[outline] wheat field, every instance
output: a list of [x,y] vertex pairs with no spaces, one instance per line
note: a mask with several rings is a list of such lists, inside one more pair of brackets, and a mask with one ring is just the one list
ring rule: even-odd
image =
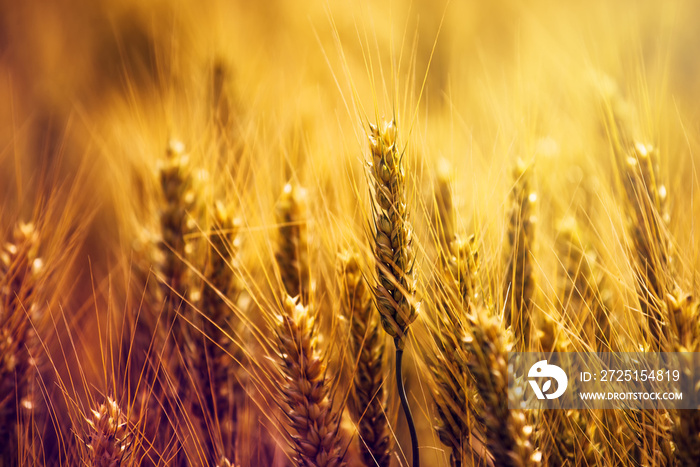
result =
[[695,221],[700,221],[700,106],[700,2],[454,0],[446,2],[180,0],[140,2],[133,0],[0,0],[0,466],[535,466],[700,466],[700,410],[512,410],[508,408],[508,352],[700,352],[700,246]]

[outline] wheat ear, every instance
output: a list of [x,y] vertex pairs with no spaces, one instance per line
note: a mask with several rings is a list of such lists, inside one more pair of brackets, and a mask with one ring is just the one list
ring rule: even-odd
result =
[[452,169],[449,163],[445,159],[441,159],[438,163],[435,180],[435,186],[436,220],[436,227],[440,241],[440,244],[443,249],[449,249],[449,245],[452,243],[456,236],[455,225],[455,216],[453,199],[450,184]]
[[[135,325],[132,347],[135,354],[133,367],[137,376],[143,366],[142,357],[148,350],[155,333],[156,347],[162,345],[165,335],[177,313],[178,306],[177,293],[182,293],[186,280],[187,269],[183,260],[187,255],[188,247],[186,236],[193,231],[188,221],[188,212],[194,207],[195,197],[191,167],[183,143],[171,139],[166,148],[165,157],[158,161],[158,180],[160,192],[157,215],[159,224],[157,234],[152,234],[144,229],[144,237],[139,247],[142,251],[138,252],[144,267],[137,271],[137,283],[141,286],[146,285],[146,298],[139,320]],[[159,287],[153,287],[153,281],[146,282],[149,276],[151,261],[160,280]],[[158,314],[162,307],[164,298],[167,298],[164,323],[158,323]]]
[[675,289],[671,272],[670,237],[667,228],[669,217],[667,210],[668,200],[666,187],[661,183],[659,176],[659,157],[658,150],[652,146],[635,140],[630,121],[620,110],[625,103],[620,95],[613,93],[604,109],[604,121],[612,150],[620,183],[628,228],[632,241],[632,248],[629,254],[633,257],[639,299],[642,312],[646,317],[651,344],[661,352],[668,343],[668,316],[663,316],[664,309],[663,303],[665,295]]
[[518,410],[508,410],[508,352],[513,351],[512,334],[503,327],[501,320],[485,307],[479,307],[468,314],[469,332],[465,339],[465,348],[469,355],[467,368],[472,376],[483,405],[483,420],[488,448],[494,460],[494,465],[507,467],[538,465],[541,459],[541,453],[535,450],[530,439],[534,428],[527,424],[525,414]]
[[439,278],[437,288],[438,301],[433,336],[437,349],[434,357],[429,365],[435,382],[434,396],[438,417],[437,432],[442,443],[452,448],[450,460],[453,467],[461,466],[479,454],[473,451],[473,439],[482,437],[483,431],[477,412],[478,405],[473,381],[467,370],[468,354],[465,346],[466,330],[466,315],[477,306],[477,284],[478,256],[473,235],[467,242],[458,237],[451,242],[446,265]]
[[377,305],[383,326],[387,333],[394,338],[398,349],[404,349],[408,327],[416,319],[417,307],[415,302],[416,282],[415,278],[412,228],[408,220],[405,174],[402,163],[403,155],[398,153],[396,124],[392,121],[384,123],[381,127],[372,125],[369,138],[372,157],[372,175],[374,182],[374,196],[377,206],[374,225],[375,256],[378,280],[375,293]]
[[[619,110],[624,103],[619,95],[614,95],[604,110],[605,123],[622,189],[622,193],[629,232],[632,239],[632,247],[629,253],[632,257],[639,300],[642,314],[646,317],[650,351],[668,351],[673,340],[669,328],[668,308],[664,302],[666,295],[677,288],[671,269],[671,239],[666,225],[669,220],[667,209],[667,192],[659,177],[658,152],[653,146],[635,141],[632,132],[632,125],[624,118]],[[631,410],[626,413],[626,422],[636,434],[636,456],[638,462],[671,465],[673,461],[673,450],[670,442],[672,423],[668,412],[641,410]]]
[[370,167],[373,181],[374,219],[373,234],[377,281],[374,293],[383,328],[394,340],[396,351],[395,373],[399,395],[411,436],[413,467],[419,467],[420,463],[417,436],[405,391],[402,375],[402,358],[409,326],[417,318],[416,289],[412,228],[408,218],[406,198],[406,182],[403,164],[403,154],[399,153],[395,121],[388,121],[379,126],[370,125],[369,141],[372,160]]
[[159,170],[160,184],[163,197],[163,202],[160,214],[160,218],[162,241],[159,246],[163,259],[159,269],[164,281],[164,291],[166,296],[170,295],[171,289],[178,293],[183,293],[187,282],[188,269],[183,259],[187,257],[189,248],[187,237],[194,229],[189,217],[195,206],[196,197],[189,157],[185,152],[184,144],[178,141],[171,141],[168,146],[165,157]]
[[[178,418],[172,415],[178,412],[179,402],[185,400],[190,388],[190,379],[187,368],[180,358],[177,348],[183,349],[185,364],[196,351],[186,322],[177,318],[183,312],[184,302],[180,297],[184,295],[191,282],[188,268],[185,261],[190,255],[191,245],[186,237],[194,231],[190,216],[196,205],[197,198],[194,186],[193,172],[189,157],[182,142],[171,139],[166,149],[165,158],[159,161],[158,172],[161,196],[158,213],[160,228],[160,237],[155,246],[157,251],[152,255],[157,257],[156,270],[160,280],[160,288],[154,290],[153,296],[149,297],[153,311],[164,307],[161,319],[154,330],[141,328],[140,332],[153,332],[156,352],[153,363],[156,379],[153,390],[146,385],[141,385],[139,397],[141,409],[150,412],[144,431],[149,439],[154,439],[156,448],[164,451],[158,454],[165,458],[167,450],[176,449],[178,461],[183,461],[186,454],[178,443],[170,444]],[[173,336],[168,340],[168,334],[171,329]]]
[[662,314],[663,309],[662,302],[666,293],[674,288],[670,266],[670,240],[664,224],[664,214],[667,195],[665,187],[659,183],[658,168],[658,152],[650,146],[637,143],[630,149],[624,163],[622,174],[628,219],[633,241],[633,249],[636,259],[636,269],[641,308],[647,319],[652,341],[659,347],[664,345],[669,336],[667,335],[668,317]]
[[511,327],[516,341],[516,346],[519,351],[529,350],[531,340],[531,327],[535,282],[533,270],[533,253],[536,217],[534,211],[537,195],[531,186],[532,168],[519,159],[513,170],[514,185],[511,194],[511,206],[509,215],[508,234],[508,246],[506,291],[507,301],[505,308],[505,325]]
[[[695,401],[700,400],[700,378],[693,374],[692,368],[696,366],[692,360],[700,350],[700,304],[689,295],[677,290],[673,293],[667,294],[665,302],[667,307],[672,331],[675,337],[672,351],[682,353],[681,372],[681,386],[695,389]],[[677,463],[682,467],[696,465],[700,456],[700,408],[696,406],[695,410],[677,410],[672,414],[674,422],[673,433],[673,438]]]
[[[195,231],[190,216],[195,207],[197,198],[194,186],[193,171],[183,143],[176,141],[170,141],[166,153],[166,158],[162,161],[159,169],[160,181],[163,202],[160,210],[161,240],[159,247],[162,259],[159,270],[162,280],[163,295],[166,297],[165,308],[166,325],[160,328],[166,331],[172,324],[175,344],[187,348],[192,348],[187,324],[177,319],[177,315],[183,313],[184,302],[180,297],[186,293],[186,288],[191,282],[188,268],[185,261],[190,255],[191,245],[186,237]],[[177,384],[185,384],[184,370],[179,363],[175,363]]]
[[39,235],[33,223],[20,223],[15,227],[12,240],[4,244],[0,250],[0,440],[0,464],[14,465],[24,453],[16,451],[24,444],[21,437],[26,428],[23,423],[38,416],[38,392],[34,382],[38,364],[37,358],[41,348],[32,321],[38,318],[37,314],[41,299],[37,296],[39,292],[37,288],[45,269],[43,261],[39,256]]
[[308,239],[307,235],[308,209],[308,200],[306,191],[303,187],[289,183],[285,186],[276,206],[276,211],[278,226],[278,244],[275,254],[284,287],[288,294],[293,297],[299,296],[303,305],[309,305],[310,299],[311,285],[310,281]]
[[236,465],[238,418],[238,413],[244,399],[244,391],[238,380],[237,364],[231,359],[233,354],[240,363],[243,357],[239,347],[233,343],[227,335],[229,329],[237,323],[228,303],[237,304],[243,287],[236,275],[238,268],[238,257],[240,220],[232,215],[222,202],[216,202],[214,207],[212,231],[209,236],[209,260],[205,273],[207,283],[202,291],[201,302],[203,312],[207,318],[202,321],[203,334],[202,339],[203,349],[194,356],[208,421],[216,428],[209,446],[210,455],[215,459],[232,459]]
[[[629,133],[630,125],[619,116],[612,105],[606,113],[609,135],[622,180],[627,218],[633,242],[638,293],[642,310],[646,317],[652,346],[660,351],[695,352],[700,351],[700,316],[697,303],[690,295],[683,292],[676,280],[672,252],[672,237],[669,231],[668,194],[665,186],[659,178],[659,151],[652,146],[634,142]],[[665,416],[659,421],[649,422],[651,415],[647,413],[633,414],[632,420],[643,427],[640,451],[642,459],[650,457],[661,464],[671,465],[675,461],[680,465],[694,465],[700,455],[700,418],[695,410],[676,410],[669,413],[673,427]],[[686,387],[699,388],[697,380],[688,381],[692,376],[685,369],[681,375]],[[669,429],[675,442],[674,456],[668,442]],[[687,361],[683,368],[691,368],[691,364]]]
[[442,443],[451,449],[450,462],[453,467],[460,467],[477,456],[472,447],[474,438],[483,437],[483,430],[478,421],[476,395],[471,377],[466,370],[467,357],[464,346],[466,315],[476,304],[479,298],[478,287],[478,255],[474,235],[465,241],[454,232],[455,215],[449,181],[451,172],[446,162],[441,160],[436,176],[435,201],[437,206],[435,224],[440,239],[439,248],[442,267],[439,272],[435,285],[437,297],[433,336],[436,346],[436,352],[429,362],[434,384],[433,394],[437,412],[437,433]]
[[91,414],[85,418],[89,428],[85,441],[87,448],[87,457],[84,461],[85,465],[96,467],[119,467],[131,457],[132,436],[128,428],[126,416],[115,401],[109,397],[97,410],[92,410]]
[[231,74],[224,62],[218,60],[211,66],[211,78],[209,94],[212,118],[216,128],[216,140],[220,147],[220,154],[224,154],[223,150],[227,141],[231,137],[230,133],[234,125],[235,117],[235,109],[232,100],[232,83]]
[[386,374],[385,353],[385,334],[380,330],[379,316],[373,305],[370,292],[364,280],[358,254],[352,250],[339,254],[338,270],[342,288],[341,314],[350,325],[349,354],[358,362],[353,375],[353,384],[351,393],[353,401],[351,405],[352,414],[358,425],[360,438],[359,442],[364,464],[369,467],[377,466],[386,467],[390,466],[392,437],[386,415],[388,406],[387,393],[384,386],[384,378]]
[[605,294],[605,288],[604,279],[599,269],[598,258],[594,249],[583,243],[577,221],[574,217],[566,217],[558,224],[558,233],[555,245],[556,252],[562,261],[564,272],[560,289],[561,302],[564,309],[563,314],[574,329],[580,329],[585,342],[590,346],[593,351],[601,352],[610,350],[611,343],[609,314],[610,310],[609,299]]
[[296,464],[307,467],[336,466],[345,465],[344,456],[344,448],[339,430],[340,415],[334,408],[330,397],[331,393],[330,381],[326,374],[326,363],[318,347],[315,315],[307,308],[287,295],[282,305],[274,331],[277,337],[279,367],[282,379],[280,388],[284,402],[284,413],[290,429],[289,433],[296,452]]

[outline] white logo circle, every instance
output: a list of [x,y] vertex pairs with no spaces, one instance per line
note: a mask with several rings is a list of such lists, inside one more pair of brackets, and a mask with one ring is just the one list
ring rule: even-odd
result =
[[[541,360],[534,364],[530,369],[528,373],[528,378],[548,378],[541,388],[535,380],[530,379],[529,382],[535,393],[538,399],[555,399],[560,397],[565,391],[568,385],[568,378],[564,371],[558,366],[548,364],[546,360]],[[557,380],[557,390],[551,394],[547,393],[550,389],[552,385],[552,379]]]

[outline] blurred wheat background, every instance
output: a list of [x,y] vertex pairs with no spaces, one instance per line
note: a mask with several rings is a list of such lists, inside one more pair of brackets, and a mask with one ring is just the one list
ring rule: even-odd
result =
[[533,1],[369,2],[56,0],[1,1],[0,13],[0,465],[417,466],[395,379],[395,346],[405,351],[402,377],[415,423],[420,460],[423,466],[630,465],[700,465],[700,411],[508,411],[505,384],[507,351],[700,351],[698,207],[700,130],[700,3],[689,1]]

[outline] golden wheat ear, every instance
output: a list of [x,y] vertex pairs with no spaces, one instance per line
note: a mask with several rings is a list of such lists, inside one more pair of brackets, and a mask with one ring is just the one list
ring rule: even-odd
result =
[[374,299],[381,318],[382,327],[394,340],[396,350],[395,371],[398,392],[411,436],[413,466],[418,467],[420,463],[417,435],[405,391],[402,373],[402,360],[409,327],[417,317],[415,254],[413,242],[413,230],[409,220],[407,200],[407,185],[405,172],[403,166],[403,155],[399,152],[396,121],[389,121],[379,125],[370,125],[369,142],[372,160],[370,166],[371,170],[374,219],[373,238],[377,280],[374,292]]
[[39,288],[45,271],[44,263],[39,254],[39,233],[33,223],[18,223],[14,230],[12,238],[4,244],[0,250],[0,440],[0,460],[8,466],[18,462],[26,456],[25,449],[29,440],[25,439],[28,433],[33,433],[33,427],[25,426],[30,421],[38,421],[41,416],[40,396],[35,383],[41,350],[41,344],[34,327],[42,301]]
[[83,460],[84,464],[94,467],[118,467],[127,463],[131,458],[132,435],[129,429],[126,416],[115,401],[109,397],[97,410],[92,410],[90,415],[85,418],[89,429],[84,438],[87,447],[86,454]]
[[628,150],[629,154],[623,163],[622,174],[626,205],[626,210],[633,246],[641,308],[647,318],[651,340],[657,348],[663,349],[668,339],[668,316],[664,315],[662,302],[667,292],[673,291],[674,285],[673,274],[671,270],[670,239],[664,219],[665,206],[667,199],[666,188],[659,182],[658,163],[658,151],[651,146],[638,143]]
[[160,220],[162,240],[159,246],[162,252],[163,260],[159,268],[164,280],[164,291],[168,295],[171,290],[181,293],[187,282],[187,277],[188,268],[183,259],[188,256],[187,235],[193,233],[193,227],[189,217],[195,206],[197,199],[193,184],[193,175],[189,157],[183,143],[174,140],[169,142],[166,152],[166,156],[162,161],[159,169],[160,185],[163,201],[159,216]]
[[612,151],[623,207],[631,242],[628,253],[632,260],[641,310],[647,321],[648,344],[658,351],[664,351],[669,343],[668,317],[664,313],[663,301],[666,293],[673,292],[676,287],[672,269],[671,238],[668,228],[669,219],[667,190],[660,178],[658,149],[635,138],[635,133],[631,118],[620,110],[624,106],[632,107],[617,93],[611,93],[604,109],[604,122]]
[[482,442],[483,430],[478,413],[479,406],[472,378],[467,371],[468,354],[465,346],[467,314],[478,306],[477,280],[478,258],[474,236],[468,241],[463,241],[457,236],[450,244],[450,249],[446,255],[446,263],[434,286],[436,299],[432,333],[435,344],[435,354],[427,361],[434,381],[433,394],[438,416],[437,425],[437,432],[441,442],[452,449],[450,460],[452,466],[461,466],[482,457],[483,453],[474,448]]
[[287,296],[281,306],[281,313],[276,321],[274,330],[277,340],[277,360],[281,381],[279,388],[283,402],[283,416],[289,429],[288,435],[295,451],[295,462],[301,466],[345,466],[345,447],[340,431],[340,413],[336,409],[331,398],[332,391],[330,377],[327,373],[326,361],[318,346],[318,340],[315,316],[310,310],[291,297]]
[[[690,387],[695,388],[695,401],[700,395],[700,377],[691,370],[696,366],[692,361],[700,350],[700,304],[691,296],[677,290],[673,293],[667,294],[665,302],[668,309],[671,329],[675,337],[672,351],[682,353],[681,372],[681,387]],[[676,460],[681,467],[696,465],[700,456],[700,407],[695,410],[677,410],[672,413],[674,423],[673,432]]]
[[467,368],[473,379],[483,405],[483,420],[487,445],[495,465],[509,467],[534,466],[540,463],[542,454],[534,448],[531,438],[534,428],[528,424],[524,411],[508,409],[508,354],[513,348],[513,339],[511,333],[504,328],[499,318],[487,308],[479,307],[468,315],[469,332],[465,340],[466,350],[469,355]]
[[[197,206],[198,196],[194,184],[193,168],[183,143],[172,139],[168,145],[165,158],[161,162],[159,173],[162,198],[159,213],[161,239],[157,246],[160,251],[160,262],[158,266],[158,274],[161,281],[162,297],[156,297],[164,300],[164,320],[160,327],[162,342],[168,337],[162,333],[167,333],[172,325],[173,343],[184,349],[186,358],[194,350],[188,324],[177,317],[181,314],[191,315],[187,303],[181,298],[196,288],[186,260],[191,256],[192,243],[187,238],[193,233],[195,228],[192,215]],[[177,358],[171,358],[171,368],[177,384],[188,388],[186,370]]]
[[476,239],[473,235],[466,241],[454,231],[455,215],[449,182],[451,173],[446,161],[441,161],[436,175],[435,200],[437,206],[435,220],[439,241],[440,266],[433,286],[435,291],[434,311],[431,315],[431,333],[436,347],[432,355],[426,355],[429,368],[432,374],[433,394],[437,415],[436,431],[441,442],[450,449],[450,464],[454,467],[460,467],[483,459],[483,449],[474,448],[483,444],[483,427],[479,421],[477,396],[472,379],[466,370],[468,356],[464,344],[466,333],[466,316],[481,300],[478,274],[479,262]]
[[245,398],[244,388],[240,384],[241,372],[232,356],[239,362],[244,361],[243,351],[228,337],[232,334],[229,330],[240,328],[229,303],[236,307],[244,286],[237,277],[238,265],[239,232],[241,225],[240,219],[233,216],[223,203],[217,202],[214,208],[212,227],[209,237],[209,259],[205,274],[206,283],[201,295],[201,306],[204,317],[202,324],[203,335],[200,340],[202,347],[193,358],[199,382],[201,386],[203,430],[212,432],[208,447],[211,460],[221,462],[230,460],[237,465],[237,449],[239,413]]
[[[555,248],[563,269],[560,279],[560,297],[559,301],[562,305],[562,314],[571,329],[581,329],[581,339],[594,351],[601,352],[611,350],[610,306],[604,276],[600,270],[599,258],[596,252],[583,238],[576,217],[566,217],[558,223]],[[546,352],[548,347],[542,347]]]
[[[158,177],[160,195],[157,201],[158,211],[159,235],[154,236],[150,248],[150,258],[155,258],[154,268],[159,287],[146,288],[144,300],[145,317],[135,322],[134,337],[137,342],[132,352],[139,379],[146,375],[153,375],[153,386],[141,384],[135,397],[139,412],[148,414],[144,428],[145,437],[153,442],[150,451],[154,458],[167,459],[171,452],[175,451],[179,462],[199,448],[190,446],[182,447],[181,440],[186,438],[194,441],[192,422],[187,418],[192,378],[191,362],[196,353],[188,323],[178,316],[184,315],[191,319],[192,312],[183,297],[196,288],[187,261],[191,254],[192,245],[190,238],[195,229],[192,216],[198,205],[199,195],[196,190],[192,165],[183,143],[172,139],[166,148],[165,155],[159,162]],[[141,374],[140,363],[146,371]]]
[[534,262],[533,255],[536,219],[535,212],[535,204],[537,200],[537,194],[532,185],[532,167],[525,164],[522,160],[518,160],[513,169],[514,185],[511,194],[511,204],[508,225],[508,247],[505,292],[507,299],[505,310],[505,325],[511,327],[516,343],[516,348],[520,351],[526,351],[530,349],[531,339],[531,325],[534,305],[533,300],[535,292],[535,281],[533,268]]
[[[642,314],[646,319],[646,348],[652,351],[681,351],[688,343],[688,331],[697,325],[697,317],[693,318],[692,303],[680,290],[678,273],[672,253],[673,238],[668,228],[670,221],[668,210],[668,192],[660,177],[660,152],[653,146],[636,140],[630,120],[618,110],[624,102],[620,95],[613,93],[605,109],[604,121],[616,165],[623,206],[631,242],[628,253],[633,264],[638,298]],[[661,411],[636,410],[625,412],[625,421],[637,435],[634,454],[637,462],[671,466],[677,459],[682,465],[684,452],[698,451],[697,430],[689,436],[678,431],[682,425],[686,429],[699,424],[688,411]],[[670,441],[671,437],[684,448],[675,451]]]
[[278,241],[275,255],[285,290],[292,297],[299,296],[304,305],[311,303],[311,288],[307,229],[308,217],[308,197],[305,189],[300,186],[289,183],[285,186],[276,206],[276,213],[278,225]]
[[380,126],[371,126],[369,138],[372,158],[371,172],[374,186],[374,199],[377,205],[374,229],[375,260],[377,265],[377,284],[375,293],[377,305],[385,331],[394,338],[398,349],[404,349],[408,328],[417,317],[417,307],[415,299],[416,285],[414,264],[413,231],[408,216],[406,197],[406,181],[402,161],[397,144],[397,129],[394,121],[389,121]]
[[456,236],[454,203],[450,184],[452,173],[452,168],[447,160],[441,159],[438,163],[435,179],[435,190],[434,195],[436,207],[435,218],[436,229],[438,233],[439,241],[440,246],[444,249],[448,248]]
[[356,366],[353,375],[350,410],[354,419],[358,424],[360,448],[364,464],[368,467],[378,466],[389,467],[391,460],[392,436],[386,414],[388,409],[388,394],[385,388],[384,379],[387,373],[386,356],[386,336],[381,329],[379,317],[371,299],[371,293],[363,277],[359,254],[354,251],[347,251],[340,254],[338,260],[338,273],[342,288],[341,313],[350,327],[348,352]]

